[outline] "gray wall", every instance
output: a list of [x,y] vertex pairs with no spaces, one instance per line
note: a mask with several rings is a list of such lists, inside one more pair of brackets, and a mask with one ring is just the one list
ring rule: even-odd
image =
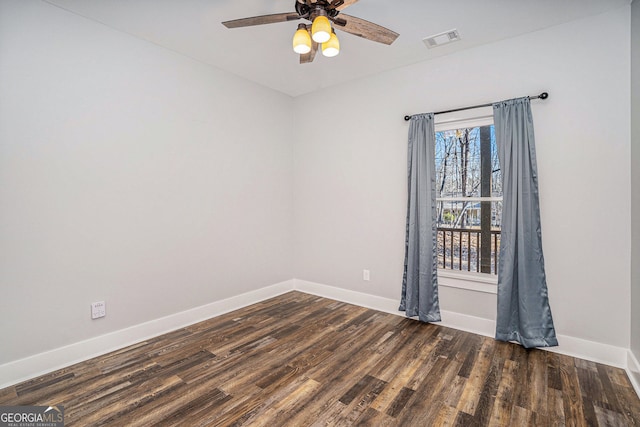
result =
[[[292,163],[290,119],[293,113],[291,98],[39,1],[4,1],[0,3],[0,253],[0,364],[76,342],[291,279]],[[91,301],[106,300],[107,317],[94,322],[89,317]]]
[[632,236],[631,247],[631,349],[636,359],[640,361],[640,2],[636,0],[631,4],[631,93],[632,97],[631,106],[631,205],[632,212],[631,219]]
[[[305,116],[326,114],[329,105],[332,113],[324,122],[326,128],[310,133],[301,128],[294,143],[295,274],[296,278],[389,298],[399,299],[402,279],[406,205],[406,143],[408,125],[402,115],[439,110],[550,91],[548,101],[533,101],[533,113],[536,129],[544,248],[551,305],[559,334],[625,348],[629,346],[630,193],[629,156],[629,6],[611,12],[395,70],[295,99],[296,110]],[[495,295],[440,286],[442,309],[487,319],[495,317]],[[371,271],[371,281],[362,281],[362,269]]]

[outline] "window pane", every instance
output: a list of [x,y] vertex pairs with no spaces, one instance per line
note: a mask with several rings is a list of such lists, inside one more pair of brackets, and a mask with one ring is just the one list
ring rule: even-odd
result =
[[[441,204],[445,207],[443,216],[444,221],[438,224],[438,269],[456,270],[497,274],[497,266],[500,243],[500,221],[502,202],[483,202],[491,204],[491,227],[488,232],[480,227],[480,221],[476,216],[478,209],[469,216],[469,225],[462,226],[456,225],[456,210],[448,211],[449,206],[454,209],[462,206],[464,202],[455,202],[451,205],[447,205],[448,201]],[[486,252],[483,252],[483,244],[486,244]],[[470,206],[476,203],[469,203]]]
[[[439,268],[489,273],[496,274],[497,258],[499,248],[502,201],[478,201],[477,198],[488,197],[502,197],[501,183],[502,179],[497,155],[494,125],[481,127],[465,128],[436,132],[436,177],[437,203]],[[476,198],[468,201],[460,199],[470,197]]]
[[[449,130],[436,133],[435,161],[436,165],[436,189],[438,198],[451,197],[478,197],[482,196],[501,197],[502,191],[501,184],[502,180],[496,146],[494,125],[489,126]],[[481,137],[487,138],[490,148],[490,154],[487,160],[490,164],[491,171],[490,184],[490,194],[481,194],[481,159]]]

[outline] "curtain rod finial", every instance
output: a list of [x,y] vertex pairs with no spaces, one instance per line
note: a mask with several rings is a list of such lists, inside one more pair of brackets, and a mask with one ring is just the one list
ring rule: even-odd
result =
[[549,96],[550,95],[546,92],[542,92],[539,96],[540,99],[544,99],[543,100],[548,98]]
[[405,121],[409,121],[411,118],[411,116],[407,115],[405,115],[404,118]]

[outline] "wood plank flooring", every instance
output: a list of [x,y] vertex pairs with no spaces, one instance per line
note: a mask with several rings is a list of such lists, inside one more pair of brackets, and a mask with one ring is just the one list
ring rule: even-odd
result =
[[322,426],[368,425],[373,426],[627,426],[640,425],[640,402],[623,370],[540,350],[526,350],[519,346],[431,324],[416,321],[298,292],[292,292],[251,306],[1,390],[0,405],[65,405],[65,425],[170,426]]

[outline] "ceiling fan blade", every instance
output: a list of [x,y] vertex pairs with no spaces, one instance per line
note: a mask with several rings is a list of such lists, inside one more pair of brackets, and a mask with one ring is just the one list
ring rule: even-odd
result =
[[344,0],[344,2],[340,5],[335,8],[340,11],[341,11],[354,4],[358,2],[358,0]]
[[285,13],[282,13],[258,16],[227,21],[221,23],[228,28],[234,28],[251,26],[284,22],[292,21],[300,19],[300,17],[297,12],[289,12]]
[[312,47],[310,52],[305,54],[301,54],[300,57],[300,64],[311,63],[314,59],[318,49],[318,43],[312,41]]
[[389,45],[393,43],[400,34],[381,26],[365,20],[352,16],[344,14],[340,14],[338,18],[332,19],[336,26],[335,28],[366,39]]

